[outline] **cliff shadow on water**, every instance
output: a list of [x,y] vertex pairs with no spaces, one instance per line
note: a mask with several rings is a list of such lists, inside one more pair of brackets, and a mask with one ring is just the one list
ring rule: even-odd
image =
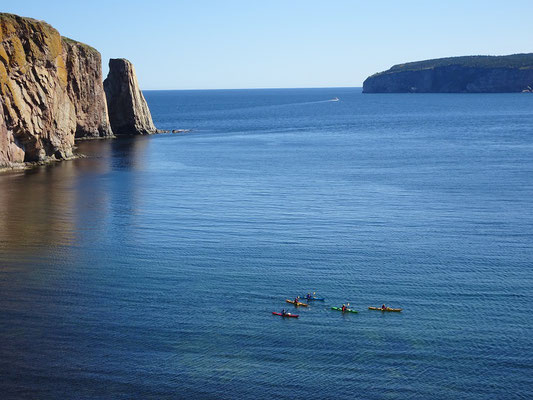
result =
[[[105,241],[106,226],[112,224],[115,215],[130,215],[135,219],[135,211],[139,206],[141,186],[135,174],[115,174],[116,171],[141,170],[145,167],[146,151],[149,144],[148,137],[125,137],[109,141],[85,141],[79,144],[79,151],[84,153],[86,157],[66,162],[40,166],[31,169],[0,175],[0,185],[4,188],[0,193],[0,251],[6,255],[13,255],[15,260],[18,253],[30,254],[35,251],[35,257],[43,257],[43,248],[51,255],[60,254],[62,248],[81,241]],[[128,229],[126,225],[122,231],[126,239]],[[80,229],[84,226],[92,226],[91,230]]]

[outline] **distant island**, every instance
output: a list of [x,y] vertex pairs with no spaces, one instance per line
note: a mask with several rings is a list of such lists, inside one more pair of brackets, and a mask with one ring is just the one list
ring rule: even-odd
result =
[[388,70],[374,74],[366,79],[363,84],[363,93],[496,93],[533,92],[533,53],[502,56],[469,56],[442,58],[395,65]]

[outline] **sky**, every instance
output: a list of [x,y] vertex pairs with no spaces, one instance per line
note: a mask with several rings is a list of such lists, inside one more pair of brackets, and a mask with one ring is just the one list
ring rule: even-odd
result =
[[195,0],[93,1],[17,0],[1,6],[0,11],[47,21],[62,34],[90,45],[101,51],[105,75],[109,58],[126,58],[133,62],[142,89],[188,89],[342,87],[359,87],[367,76],[403,62],[460,55],[498,55],[533,52],[533,30],[529,21],[533,11],[533,1],[423,0],[321,0]]

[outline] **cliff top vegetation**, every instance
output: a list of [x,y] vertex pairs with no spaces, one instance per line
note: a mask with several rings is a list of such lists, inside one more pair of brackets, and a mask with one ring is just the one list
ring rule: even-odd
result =
[[86,49],[87,50],[94,52],[99,53],[96,49],[86,44],[72,39],[64,36],[62,36],[62,41],[72,45],[77,45],[82,47]]
[[533,68],[533,53],[522,53],[503,56],[486,56],[481,55],[475,56],[464,56],[433,59],[394,65],[389,70],[377,73],[375,75],[394,73],[409,71],[416,71],[441,67],[452,66],[458,66],[476,68],[509,68],[528,69]]

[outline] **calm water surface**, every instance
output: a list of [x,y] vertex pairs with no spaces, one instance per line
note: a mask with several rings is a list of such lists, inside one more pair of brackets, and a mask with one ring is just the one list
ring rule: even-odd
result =
[[[528,399],[533,393],[533,96],[518,94],[478,95],[362,95],[359,89],[307,89],[303,90],[177,91],[145,92],[156,124],[160,129],[193,128],[193,133],[79,143],[79,150],[90,157],[24,172],[0,175],[0,389],[2,399],[105,398],[293,399],[297,398],[374,399]],[[326,297],[326,301],[297,311],[301,318],[286,320],[270,314],[286,306],[283,300],[312,290]],[[384,303],[405,309],[402,314],[367,311],[367,307]],[[360,314],[343,315],[329,308],[348,301]]]

